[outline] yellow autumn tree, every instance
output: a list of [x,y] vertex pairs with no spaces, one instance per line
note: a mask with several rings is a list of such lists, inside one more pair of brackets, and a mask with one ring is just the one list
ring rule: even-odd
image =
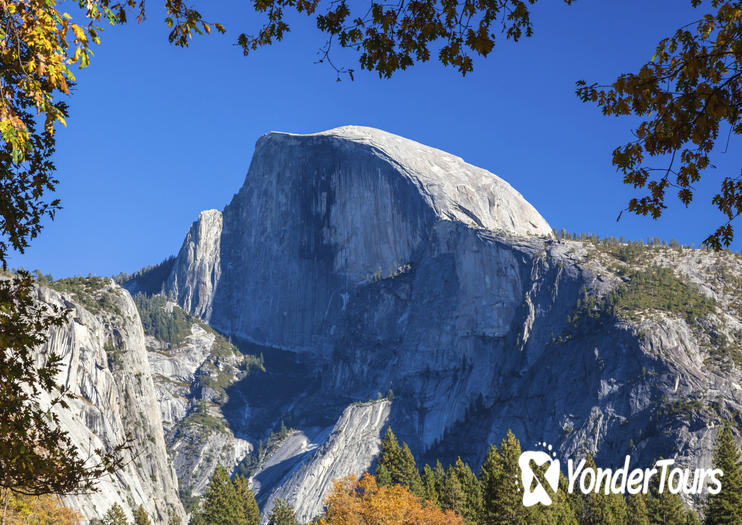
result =
[[20,495],[4,489],[0,494],[0,501],[3,505],[0,509],[0,525],[78,525],[82,517],[72,509],[64,507],[59,497],[51,495],[33,496]]
[[374,477],[368,473],[359,480],[353,475],[332,482],[334,486],[325,501],[326,509],[324,516],[319,520],[318,525],[464,525],[463,519],[450,510],[444,512],[434,505],[416,498],[406,487],[399,485],[379,487]]

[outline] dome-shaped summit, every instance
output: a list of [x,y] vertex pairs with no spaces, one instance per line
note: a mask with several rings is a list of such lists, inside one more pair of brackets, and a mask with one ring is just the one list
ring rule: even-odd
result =
[[263,137],[260,141],[285,138],[306,139],[323,137],[365,145],[376,150],[395,164],[400,174],[410,179],[418,188],[425,199],[439,217],[491,230],[500,230],[519,235],[551,235],[552,229],[546,221],[530,203],[508,183],[496,175],[484,169],[469,164],[459,157],[446,152],[376,128],[362,126],[348,125],[312,134],[295,134],[279,132],[272,132]]

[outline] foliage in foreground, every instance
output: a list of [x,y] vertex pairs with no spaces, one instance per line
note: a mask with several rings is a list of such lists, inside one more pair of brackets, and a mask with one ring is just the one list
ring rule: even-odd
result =
[[5,525],[75,525],[80,522],[81,516],[73,510],[64,506],[58,497],[53,495],[31,496],[16,494],[7,489],[0,491],[0,524]]
[[[66,322],[65,312],[59,307],[46,305],[37,300],[32,276],[22,272],[11,278],[0,277],[0,382],[0,487],[25,495],[63,494],[94,489],[95,481],[103,475],[113,472],[122,465],[123,443],[112,451],[94,450],[94,457],[81,457],[66,431],[59,427],[59,417],[50,409],[57,406],[67,408],[67,400],[71,395],[68,388],[59,386],[55,380],[63,361],[59,355],[48,355],[44,364],[36,365],[36,348],[45,342],[48,332]],[[50,403],[47,407],[40,404],[39,398],[42,393],[50,395]]]
[[[666,192],[674,191],[679,201],[687,207],[692,202],[698,184],[704,173],[713,168],[711,153],[717,145],[729,144],[731,134],[742,135],[742,10],[740,1],[711,0],[710,4],[715,10],[680,28],[670,37],[660,41],[652,58],[638,72],[621,75],[611,86],[588,85],[583,81],[578,82],[577,93],[582,101],[596,103],[604,115],[641,117],[640,123],[633,132],[633,140],[613,151],[612,162],[622,176],[624,183],[644,190],[642,196],[629,200],[628,212],[659,218],[667,206]],[[734,236],[731,222],[742,213],[742,176],[724,173],[712,201],[726,221],[705,239],[704,243],[711,247],[729,246]],[[701,5],[703,0],[690,0],[694,7]]]

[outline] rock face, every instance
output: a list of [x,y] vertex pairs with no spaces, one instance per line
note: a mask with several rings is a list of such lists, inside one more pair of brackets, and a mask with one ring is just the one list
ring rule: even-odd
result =
[[172,429],[175,424],[186,416],[189,406],[189,396],[191,392],[191,386],[197,371],[210,354],[215,337],[194,324],[191,328],[191,333],[181,345],[172,350],[153,336],[147,336],[148,357],[153,374],[153,378],[158,402],[160,407],[163,426],[166,432]]
[[160,297],[149,299],[138,295],[135,300],[148,317],[145,326],[148,356],[152,372],[156,396],[160,408],[166,443],[177,473],[181,494],[186,502],[202,494],[214,469],[220,464],[231,470],[253,449],[249,442],[235,437],[220,410],[227,399],[225,389],[233,383],[246,377],[253,367],[260,368],[257,360],[243,354],[206,324],[188,315],[172,302]]
[[211,305],[214,291],[218,284],[221,272],[220,261],[220,244],[222,229],[222,214],[216,210],[208,210],[201,213],[197,222],[192,226],[180,251],[168,279],[167,286],[185,309],[200,317],[207,319],[211,316]]
[[[421,460],[451,462],[460,456],[477,467],[490,443],[498,443],[511,428],[527,448],[538,441],[549,441],[565,459],[590,450],[599,465],[613,466],[629,452],[636,464],[650,465],[656,456],[673,457],[684,464],[707,467],[718,421],[737,418],[742,402],[740,322],[742,260],[735,255],[676,248],[554,239],[548,224],[515,190],[497,177],[448,154],[378,130],[346,127],[312,135],[269,134],[259,140],[245,184],[222,213],[208,211],[194,223],[163,287],[185,309],[233,339],[245,353],[265,355],[265,368],[227,386],[222,412],[235,436],[257,444],[283,421],[296,431],[251,471],[266,510],[278,495],[287,496],[304,518],[317,511],[329,479],[365,468],[373,454],[380,425],[389,424]],[[370,405],[367,413],[347,406],[378,397],[393,389],[393,401]],[[354,450],[355,436],[365,435]]]
[[313,135],[268,134],[258,141],[245,184],[221,216],[215,211],[204,212],[190,230],[166,287],[186,310],[209,321],[216,329],[265,345],[315,351],[319,347],[330,348],[333,340],[326,333],[327,318],[341,309],[346,291],[377,276],[391,276],[416,258],[425,247],[433,225],[443,220],[518,234],[551,235],[549,224],[508,184],[489,172],[464,163],[460,158],[381,131],[358,127],[346,127]]
[[[390,410],[390,402],[386,400],[376,402],[372,402],[352,405],[347,408],[320,447],[313,449],[306,447],[301,447],[292,455],[276,464],[286,464],[289,459],[300,455],[297,468],[292,470],[280,480],[281,484],[268,498],[262,508],[271,509],[277,497],[294,503],[297,520],[302,523],[306,523],[323,511],[323,497],[332,487],[332,481],[351,474],[359,477],[365,472],[369,471],[380,451],[381,433],[388,421]],[[273,456],[280,456],[283,449],[290,448],[289,443],[285,443]],[[261,473],[269,469],[271,465],[267,464],[261,469]],[[268,512],[264,512],[263,523],[267,523]],[[261,491],[261,496],[266,497],[265,491]]]
[[104,279],[74,279],[60,282],[63,293],[43,287],[38,288],[39,301],[71,309],[70,321],[65,327],[53,329],[47,342],[39,352],[40,361],[52,351],[65,359],[58,378],[59,383],[69,387],[78,398],[70,400],[68,410],[57,409],[61,422],[84,457],[96,448],[109,449],[130,439],[131,451],[128,455],[126,467],[115,474],[101,479],[95,494],[66,497],[66,504],[78,510],[86,519],[99,518],[115,503],[120,504],[131,518],[132,510],[142,504],[155,524],[165,524],[171,515],[184,518],[185,514],[178,497],[178,484],[174,468],[167,454],[160,415],[145,346],[145,338],[136,308],[127,291]]

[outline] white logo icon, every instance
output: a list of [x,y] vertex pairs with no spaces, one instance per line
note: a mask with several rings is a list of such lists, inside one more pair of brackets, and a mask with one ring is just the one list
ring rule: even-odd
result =
[[[548,484],[554,493],[558,490],[560,471],[560,464],[559,460],[551,457],[547,452],[541,451],[525,451],[520,456],[518,462],[521,472],[521,481],[524,489],[523,496],[523,506],[529,507],[539,503],[546,506],[552,504],[552,499],[536,477],[530,465],[532,460],[538,468],[548,463],[550,464],[542,477]],[[532,486],[534,479],[537,485],[532,490]],[[553,448],[549,445],[549,449]]]

